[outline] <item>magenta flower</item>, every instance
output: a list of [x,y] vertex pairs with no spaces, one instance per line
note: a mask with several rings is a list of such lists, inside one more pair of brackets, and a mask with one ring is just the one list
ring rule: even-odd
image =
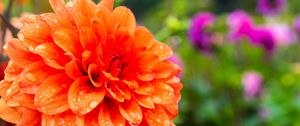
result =
[[253,30],[254,28],[254,24],[252,20],[251,16],[250,16],[245,12],[241,10],[237,10],[229,14],[229,16],[227,18],[227,24],[229,28],[230,32],[229,33],[229,38],[232,42],[236,42],[241,40],[243,37],[247,37]]
[[273,16],[279,14],[284,8],[286,4],[286,0],[258,0],[257,7],[257,11],[263,15],[268,16]]
[[269,25],[268,23],[265,27],[271,31],[274,37],[276,45],[288,45],[294,43],[296,39],[296,35],[295,30],[294,32],[288,24],[271,23]]
[[215,15],[209,12],[201,12],[203,13],[199,13],[192,19],[191,24],[188,31],[188,36],[190,40],[195,47],[201,51],[205,53],[209,53],[211,50],[212,43],[213,39],[213,34],[214,34],[211,30],[212,26],[215,22]]
[[242,83],[244,87],[244,93],[245,97],[251,99],[258,95],[258,94],[261,90],[262,86],[261,87],[263,79],[261,75],[261,74],[258,73],[253,71],[249,71],[244,73],[242,79]]
[[263,48],[268,54],[271,54],[273,51],[275,47],[275,40],[274,35],[272,31],[272,29],[260,27],[257,27],[252,20],[251,16],[250,16],[245,12],[240,10],[236,10],[238,11],[235,11],[230,14],[229,15],[227,19],[227,24],[229,28],[230,32],[229,33],[229,40],[233,42],[238,42],[242,40],[240,39],[248,39],[251,44],[255,46],[259,46]]
[[255,45],[261,46],[268,54],[272,54],[272,53],[274,50],[276,45],[275,38],[271,30],[266,28],[261,27],[257,27],[255,28],[250,32],[249,32],[248,36],[251,42]]

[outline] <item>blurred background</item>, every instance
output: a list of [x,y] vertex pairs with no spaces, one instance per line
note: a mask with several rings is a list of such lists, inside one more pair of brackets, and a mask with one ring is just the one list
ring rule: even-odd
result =
[[[139,25],[143,25],[150,29],[159,41],[165,42],[173,48],[175,55],[169,59],[182,67],[182,73],[178,75],[182,78],[182,82],[184,86],[182,93],[182,99],[180,103],[179,114],[175,121],[176,125],[181,126],[300,126],[300,6],[300,0],[115,0],[115,5],[123,5],[129,7],[136,16],[137,21]],[[47,0],[2,0],[0,6],[0,12],[2,16],[0,36],[1,40],[1,46],[10,38],[16,34],[21,25],[18,18],[31,13],[37,14],[51,11]],[[0,76],[3,78],[3,72],[7,63],[7,58],[0,48],[1,55]],[[10,125],[4,122],[3,125]],[[100,0],[93,0],[97,2]]]

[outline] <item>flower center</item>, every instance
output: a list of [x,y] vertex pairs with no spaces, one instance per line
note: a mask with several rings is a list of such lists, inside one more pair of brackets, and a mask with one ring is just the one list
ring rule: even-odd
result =
[[108,55],[105,57],[103,58],[107,58],[107,63],[106,61],[107,67],[106,72],[110,73],[113,76],[117,77],[121,77],[123,73],[124,67],[126,66],[125,62],[124,62],[122,57],[118,54],[110,54],[112,55]]

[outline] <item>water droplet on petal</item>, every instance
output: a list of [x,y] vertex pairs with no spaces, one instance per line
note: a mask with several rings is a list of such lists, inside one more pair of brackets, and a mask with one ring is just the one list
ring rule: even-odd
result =
[[96,101],[92,101],[90,104],[91,109],[92,108],[95,108],[98,104],[98,102]]
[[19,40],[24,41],[25,38],[23,34],[18,34],[18,36]]
[[55,120],[51,119],[49,123],[49,126],[55,126]]
[[29,80],[30,81],[34,82],[38,80],[37,79],[33,74],[29,73],[27,73],[26,75],[25,73],[25,78]]
[[19,102],[15,101],[11,101],[7,103],[8,105],[8,106],[12,107],[16,107],[21,105]]
[[51,92],[54,93],[56,92],[56,89],[51,89]]
[[59,118],[58,121],[58,125],[63,125],[65,121],[64,120],[63,118]]

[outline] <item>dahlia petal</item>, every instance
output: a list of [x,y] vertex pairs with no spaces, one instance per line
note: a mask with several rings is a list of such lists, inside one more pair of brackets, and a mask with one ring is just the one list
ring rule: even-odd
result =
[[165,82],[169,83],[167,84],[174,83],[180,83],[180,78],[176,76],[174,76]]
[[168,83],[174,90],[174,94],[176,98],[176,102],[178,103],[179,102],[181,98],[181,94],[180,91],[182,88],[182,84],[179,82],[175,83]]
[[67,28],[73,28],[72,23],[70,22],[71,21],[65,18],[61,18],[61,16],[55,13],[44,13],[46,14],[42,14],[41,17],[48,25],[50,27],[53,32],[58,29],[62,27]]
[[45,44],[41,44],[35,48],[35,53],[40,55],[44,60],[46,64],[54,68],[59,69],[64,69],[64,66],[69,59],[70,61],[70,58],[64,55],[64,54],[63,50],[58,47],[58,46],[53,43],[43,43]]
[[176,65],[167,60],[157,63],[153,69],[153,72],[156,73],[155,76],[156,79],[160,79],[167,78],[174,76],[178,74],[180,70],[180,68]]
[[57,45],[62,49],[68,54],[70,54],[74,56],[80,60],[81,54],[83,51],[83,49],[79,41],[78,34],[74,31],[70,29],[66,29],[62,28],[54,32],[53,35],[52,34],[55,44]]
[[176,117],[178,114],[178,103],[176,102],[173,103],[165,105],[162,106],[167,114],[168,114],[168,116],[171,120],[176,118]]
[[105,71],[102,71],[103,74],[106,79],[113,81],[118,81],[119,79],[119,78],[112,75],[112,74]]
[[129,80],[131,81],[125,80],[122,81],[130,88],[128,89],[136,89],[140,86],[139,85],[135,80]]
[[96,8],[96,6],[92,1],[86,0],[75,0],[74,2],[73,0],[73,5],[70,10],[71,12],[71,14],[76,24],[78,30],[81,32],[83,27],[89,27],[90,25],[91,18],[94,16],[94,8]]
[[131,92],[125,84],[121,82],[118,82],[118,86],[117,87],[123,97],[127,100],[131,99]]
[[33,102],[34,98],[34,95],[27,94],[21,93],[19,91],[19,93],[12,95],[8,97],[5,97],[6,102],[7,100],[7,105],[11,107],[18,107],[20,106],[29,108],[33,110],[37,109],[36,108]]
[[113,124],[111,116],[109,110],[104,103],[101,103],[100,105],[100,109],[98,117],[98,124],[101,126],[113,126]]
[[44,79],[50,75],[52,75],[58,72],[58,70],[56,70],[46,65],[42,62],[36,62],[29,65],[29,66],[25,68],[18,79],[18,82],[20,89],[26,93],[30,94],[34,94],[36,91],[41,82],[45,80]]
[[[99,61],[98,58],[99,60],[98,56],[99,58],[99,54],[97,54],[97,51],[99,50],[95,51],[85,50],[82,54],[82,64],[85,71],[88,72],[88,68],[90,64],[100,65],[99,64],[97,61]],[[99,48],[95,48],[97,49]]]
[[151,83],[147,82],[141,82],[139,86],[140,87],[133,91],[136,93],[142,95],[150,95],[154,92],[155,88]]
[[116,105],[112,105],[114,106],[110,108],[112,109],[108,109],[110,110],[110,115],[112,122],[114,125],[115,126],[125,126],[126,122],[125,118],[121,115],[119,111],[117,106]]
[[171,123],[168,116],[164,110],[161,106],[155,106],[155,109],[143,109],[144,114],[144,118],[148,124],[148,125],[155,126],[170,126],[171,124]]
[[98,122],[100,126],[125,126],[126,122],[126,120],[124,118],[120,113],[118,108],[116,104],[111,103],[107,102],[100,104],[100,109],[98,118]]
[[152,47],[148,50],[152,52],[159,57],[159,61],[165,60],[166,59],[172,56],[173,54],[172,50],[169,46],[164,43],[158,42],[153,42],[153,43]]
[[139,105],[136,101],[132,99],[133,100],[126,100],[122,103],[119,103],[119,109],[122,116],[132,125],[139,125],[141,123],[143,116],[142,111]]
[[38,15],[32,14],[27,15],[27,13],[25,18],[21,18],[21,23],[24,25],[22,26],[32,24],[38,20]]
[[16,109],[12,107],[8,107],[5,103],[3,99],[0,99],[0,118],[8,122],[14,123],[15,124],[19,122],[21,118],[21,113]]
[[[96,37],[98,41],[104,41],[106,39],[107,33],[106,26],[104,22],[104,21],[97,17],[96,17],[92,19],[91,22],[92,31],[94,32]],[[100,48],[101,50],[99,50],[101,53],[102,55],[102,53],[102,48]],[[101,45],[101,44],[98,43],[98,45],[102,46]],[[102,12],[97,12],[100,13]]]
[[153,85],[155,90],[154,91],[152,95],[152,100],[153,98],[154,103],[159,104],[167,104],[172,103],[177,101],[175,101],[176,99],[174,93],[174,89],[170,86],[169,85],[164,83],[158,82]]
[[100,82],[95,80],[96,77],[99,76],[99,69],[97,65],[95,64],[90,64],[88,68],[88,75],[90,80],[93,85],[93,86],[98,87],[100,87],[104,84]]
[[112,82],[110,83],[105,86],[107,91],[112,97],[114,99],[120,102],[124,102],[125,99],[123,95],[118,87],[118,83],[116,82]]
[[40,61],[42,59],[39,56],[28,51],[20,41],[16,39],[11,40],[13,41],[8,42],[6,46],[7,46],[6,51],[11,60],[19,66],[24,68],[25,67],[26,67],[32,63],[36,61]]
[[111,25],[113,25],[109,28],[114,28],[110,30],[112,30],[112,32],[117,30],[118,28],[123,27],[123,28],[128,30],[130,33],[134,33],[134,31],[136,27],[136,22],[135,17],[132,12],[128,8],[120,6],[120,7],[115,8],[112,13],[111,17],[112,17],[113,22],[111,22]]
[[[110,18],[110,14],[111,14],[110,10],[105,7],[101,6],[100,7],[98,3],[95,13],[95,17],[100,19],[104,22],[103,23],[107,24],[105,23],[109,23],[111,19]],[[106,25],[105,26],[105,28],[108,28]]]
[[25,47],[31,51],[38,45],[44,43],[51,42],[53,41],[51,37],[51,32],[50,28],[46,22],[39,17],[41,16],[36,16],[36,18],[33,23],[29,24],[25,24],[23,28],[22,28],[18,34],[18,38],[22,41]]
[[54,115],[49,115],[43,114],[42,117],[42,126],[74,126],[78,125],[76,123],[76,115],[74,114],[70,111],[66,111],[66,112]]
[[67,98],[67,90],[70,85],[71,85],[72,81],[68,77],[66,74],[57,74],[59,75],[55,75],[48,78],[41,84],[37,91],[35,95],[34,101],[36,106],[37,106],[37,109],[45,114],[57,114],[65,111],[69,109]]
[[140,105],[146,108],[153,109],[155,108],[155,106],[153,102],[151,97],[149,96],[144,95],[134,94],[135,98]]
[[77,125],[88,126],[95,126],[99,125],[98,122],[98,117],[97,115],[99,114],[99,110],[98,108],[100,107],[98,107],[94,109],[90,112],[85,115],[81,116],[77,116],[76,121],[77,121]]
[[96,107],[98,106],[98,105],[103,99],[105,95],[105,91],[104,88],[96,88],[92,87],[87,77],[82,77],[73,82],[68,92],[68,102],[71,109],[74,113],[81,115],[83,115],[91,111]]
[[4,72],[5,74],[5,80],[10,82],[15,80],[18,75],[23,71],[23,68],[14,63],[15,62],[10,61],[9,62]]
[[7,93],[7,91],[10,87],[12,84],[13,83],[3,80],[0,82],[0,97],[5,97]]
[[67,17],[64,19],[69,19],[71,23],[72,21],[73,23],[73,20],[68,11],[65,5],[64,0],[49,0],[49,2],[54,12],[60,16],[61,17]]
[[98,5],[98,6],[102,6],[107,8],[108,9],[112,11],[113,10],[114,0],[101,0],[101,1]]
[[65,65],[65,71],[68,76],[74,80],[75,80],[80,77],[82,76],[82,72],[80,71],[82,71],[79,65],[76,61],[77,60],[73,59]]
[[9,89],[6,90],[5,98],[6,97],[10,97],[19,93],[20,93],[20,89],[18,85],[17,81],[13,81],[15,82],[12,82],[11,87],[10,85]]
[[39,126],[41,122],[41,116],[40,112],[32,110],[25,108],[24,108],[22,112],[22,115],[20,120],[17,125],[18,126]]
[[150,81],[154,79],[155,78],[155,74],[150,72],[146,72],[144,73],[140,74],[136,77],[140,80],[143,81]]
[[145,71],[150,70],[158,63],[158,58],[160,58],[156,55],[155,55],[151,52],[144,52],[140,54],[139,53],[140,61],[139,59],[140,68],[143,70],[147,70]]
[[153,43],[154,37],[150,31],[146,28],[141,26],[138,26],[135,30],[134,44],[135,43],[133,46],[134,46],[136,50],[146,50],[151,47]]
[[82,47],[86,50],[93,50],[91,51],[95,50],[95,47],[97,47],[99,43],[95,36],[94,32],[91,28],[87,27],[81,27],[80,32],[80,40]]

